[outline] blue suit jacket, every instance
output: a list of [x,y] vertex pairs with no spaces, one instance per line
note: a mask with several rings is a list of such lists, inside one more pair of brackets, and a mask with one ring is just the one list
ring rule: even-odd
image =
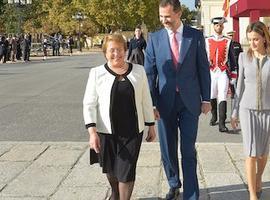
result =
[[183,31],[183,36],[180,51],[180,60],[176,71],[173,64],[168,34],[166,29],[162,29],[149,35],[146,51],[145,64],[145,68],[148,78],[149,84],[154,106],[156,106],[162,116],[168,116],[173,109],[176,90],[176,84],[179,88],[181,97],[186,108],[193,114],[197,116],[201,113],[201,101],[210,101],[210,83],[211,85],[209,65],[205,45],[205,41],[202,32],[188,26],[184,26]]

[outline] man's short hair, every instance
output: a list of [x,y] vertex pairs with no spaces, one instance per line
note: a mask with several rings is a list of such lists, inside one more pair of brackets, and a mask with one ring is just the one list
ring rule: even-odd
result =
[[171,5],[173,7],[173,11],[176,12],[178,12],[182,10],[180,1],[178,0],[160,0],[159,7],[166,7],[167,5]]

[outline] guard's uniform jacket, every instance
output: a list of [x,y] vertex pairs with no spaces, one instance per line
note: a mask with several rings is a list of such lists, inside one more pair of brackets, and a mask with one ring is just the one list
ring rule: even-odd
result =
[[228,128],[225,125],[226,116],[227,110],[227,96],[230,82],[232,84],[236,83],[237,73],[237,67],[234,55],[234,49],[233,51],[232,41],[228,38],[224,36],[213,35],[206,39],[206,48],[210,65],[211,83],[211,99],[210,101],[212,108],[211,110],[212,116],[210,123],[211,126],[215,125],[217,118],[217,106],[218,104],[219,116],[219,132],[227,132]]
[[219,37],[215,35],[214,35],[207,38],[206,39],[206,46],[208,54],[208,58],[210,63],[210,69],[213,73],[214,72],[219,68],[220,72],[221,70],[222,72],[226,70],[228,77],[228,78],[232,80],[237,78],[237,73],[236,69],[237,65],[234,56],[234,52],[232,42],[230,39],[224,36]]

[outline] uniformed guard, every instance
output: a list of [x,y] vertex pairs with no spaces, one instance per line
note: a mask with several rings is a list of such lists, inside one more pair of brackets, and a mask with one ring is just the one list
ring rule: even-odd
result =
[[234,37],[235,31],[229,31],[228,33],[227,31],[227,36],[231,39],[233,48],[234,50],[234,55],[236,63],[237,69],[236,67],[237,73],[238,75],[238,61],[239,55],[242,51],[243,53],[243,50],[241,44],[239,42],[235,41],[233,37]]
[[219,119],[219,132],[228,132],[228,128],[225,125],[226,116],[227,110],[227,95],[230,83],[233,85],[237,77],[236,64],[234,56],[234,52],[231,40],[223,35],[224,23],[228,21],[223,17],[216,17],[211,20],[214,30],[215,34],[211,36],[206,39],[206,47],[209,61],[210,65],[211,83],[211,101],[212,111],[211,109],[212,117],[210,122],[210,126],[214,126],[217,121],[217,105],[218,103]]

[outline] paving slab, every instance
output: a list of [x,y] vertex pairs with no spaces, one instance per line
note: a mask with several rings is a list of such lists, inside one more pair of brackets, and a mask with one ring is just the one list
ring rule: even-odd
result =
[[109,187],[106,188],[102,187],[64,187],[57,191],[50,199],[51,200],[93,200],[106,199],[108,196],[110,192],[109,191]]
[[[2,191],[6,185],[5,183],[0,183],[0,191]],[[1,196],[1,195],[0,194],[0,196]]]
[[1,200],[47,200],[47,198],[39,197],[1,197]]
[[212,149],[208,148],[198,147],[198,157],[203,173],[214,172],[230,172],[235,171],[235,169],[228,154],[225,150],[225,146],[224,145],[220,145],[218,146],[214,146],[210,148]]
[[248,195],[247,187],[243,182],[239,175],[234,173],[208,173],[206,174],[205,175],[206,183],[208,190],[209,195],[211,200],[217,200],[221,199],[222,200],[229,199],[233,199],[238,200],[236,199],[243,200],[247,200],[249,196]]
[[160,167],[137,167],[136,180],[134,188],[133,196],[135,196],[138,198],[155,198],[159,197],[159,193],[160,189],[159,187],[160,183]]
[[43,142],[42,144],[51,146],[50,147],[50,149],[60,149],[65,150],[63,149],[70,150],[85,150],[90,146],[85,142]]
[[49,148],[35,161],[35,164],[42,165],[61,166],[65,166],[65,165],[69,166],[73,166],[77,161],[83,152],[82,150],[65,149]]
[[243,152],[243,148],[242,144],[229,144],[231,145],[226,145],[226,146],[227,151],[231,157],[233,161],[244,161],[245,159],[244,153]]
[[[0,200],[63,200],[77,199],[86,200],[108,200],[111,192],[109,183],[98,164],[89,165],[89,150],[87,142],[12,142],[0,142],[2,155],[0,155]],[[222,143],[218,144],[206,143],[199,143],[196,145],[198,153],[198,176],[200,192],[200,200],[244,200],[248,199],[248,194],[245,175],[244,162],[241,144]],[[133,194],[131,200],[159,200],[164,198],[169,189],[164,170],[162,166],[158,143],[143,143],[138,161],[136,181]],[[270,168],[268,163],[263,178],[263,194],[261,200],[270,200]],[[180,176],[182,181],[182,172],[180,164]],[[180,198],[183,191],[181,187],[180,192]],[[179,164],[182,158],[179,154]]]
[[146,151],[156,151],[160,152],[160,150],[159,143],[154,142],[150,143],[145,143],[145,141],[141,147],[141,152]]
[[95,186],[99,187],[104,186],[109,187],[109,184],[106,178],[105,174],[102,174],[102,171],[98,164],[90,165],[89,162],[89,150],[87,149],[80,158],[76,164],[73,168],[71,172],[66,178],[63,182],[62,185],[65,187],[95,187]]
[[9,151],[15,144],[10,144],[6,143],[8,144],[1,144],[0,149],[0,156],[1,156],[5,153]]
[[38,143],[34,144],[26,144],[20,143],[12,148],[11,150],[0,157],[0,161],[32,161],[42,154],[48,147],[47,145],[43,145]]
[[237,173],[205,173],[205,179],[206,185],[209,191],[216,191],[221,190],[219,189],[223,187],[229,190],[232,188],[236,188],[235,187],[243,189],[246,189],[245,185],[244,185],[242,180]]
[[247,185],[246,175],[245,166],[245,162],[243,161],[236,161],[234,164],[235,166],[238,171],[239,176],[242,178],[243,182],[245,182]]
[[211,200],[229,200],[227,199],[234,200],[247,200],[249,199],[249,195],[247,191],[243,191],[239,190],[241,191],[224,191],[221,193],[210,193],[210,195],[209,195]]
[[[155,150],[151,150],[147,151],[141,151],[139,155],[139,158],[137,164],[138,168],[139,166],[142,167],[160,167],[162,165],[161,161],[161,157],[159,151]],[[142,158],[144,159],[139,159]]]
[[54,193],[59,184],[67,175],[70,169],[69,167],[63,166],[56,167],[54,166],[41,166],[33,164],[24,171],[20,176],[15,179],[9,184],[4,189],[1,193],[2,196],[21,197],[29,196],[34,197],[47,197]]
[[13,179],[15,178],[28,167],[31,163],[29,162],[23,162],[5,161],[0,161],[0,184],[4,184],[3,185],[8,183]]

